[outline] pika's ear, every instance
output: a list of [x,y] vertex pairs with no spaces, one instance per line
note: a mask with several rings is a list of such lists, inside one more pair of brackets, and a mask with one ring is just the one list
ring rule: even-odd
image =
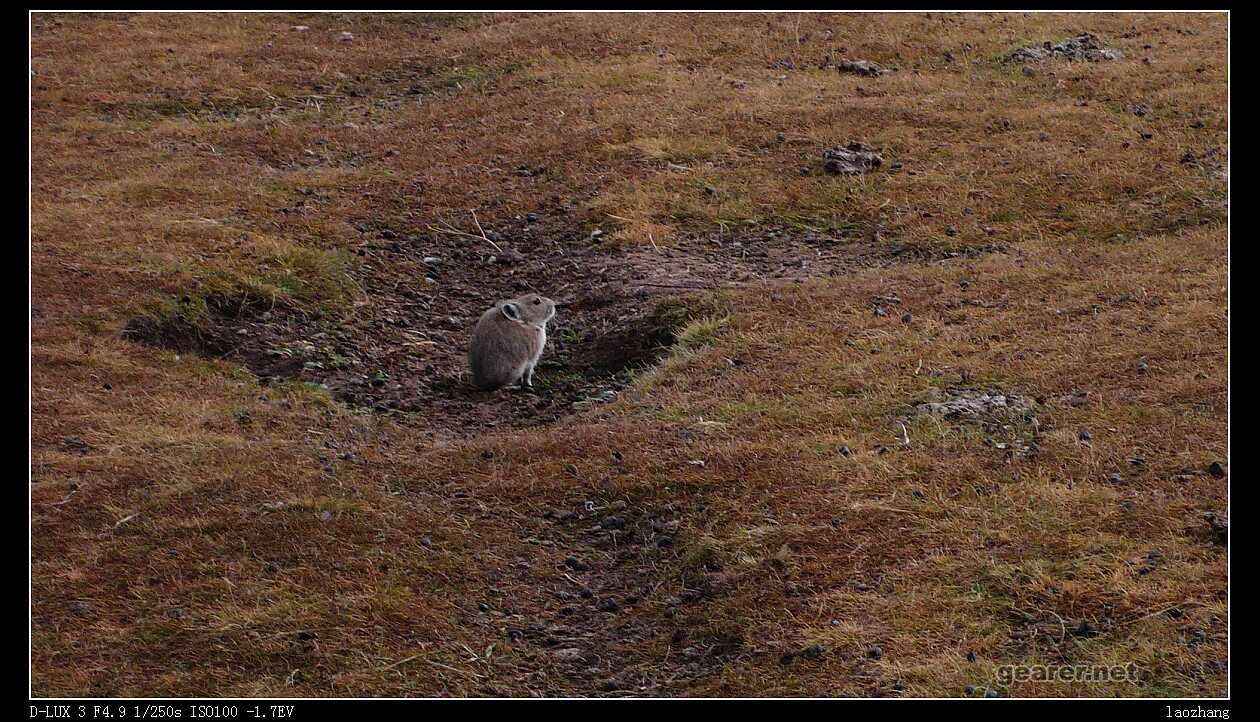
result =
[[521,319],[519,308],[516,303],[508,302],[501,305],[501,311],[506,318],[513,321],[518,321]]

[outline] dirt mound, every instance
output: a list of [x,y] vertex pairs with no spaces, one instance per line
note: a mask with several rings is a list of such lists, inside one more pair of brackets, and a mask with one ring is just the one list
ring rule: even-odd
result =
[[852,73],[872,77],[877,77],[887,72],[885,68],[878,64],[871,61],[863,60],[857,60],[855,61],[843,61],[837,64],[837,70],[840,72]]
[[1021,416],[1032,411],[1035,406],[1033,400],[1023,396],[997,390],[984,390],[953,388],[944,391],[940,400],[922,402],[916,406],[917,413],[939,416],[949,419],[972,418],[1013,417]]
[[933,389],[926,399],[914,405],[913,417],[936,417],[956,428],[966,426],[979,429],[985,436],[985,444],[1011,458],[1029,458],[1039,453],[1039,437],[1044,427],[1038,416],[1044,408],[1030,395],[994,388],[987,389],[949,386],[943,389]]
[[871,172],[883,164],[883,159],[877,149],[865,145],[859,142],[851,142],[846,145],[829,148],[823,151],[823,171],[830,175],[858,175]]
[[1047,41],[1040,46],[1032,46],[1016,49],[1007,55],[1006,62],[1031,63],[1060,58],[1069,60],[1094,62],[1118,60],[1124,57],[1120,51],[1106,47],[1098,37],[1088,32],[1084,32],[1058,43],[1052,43]]

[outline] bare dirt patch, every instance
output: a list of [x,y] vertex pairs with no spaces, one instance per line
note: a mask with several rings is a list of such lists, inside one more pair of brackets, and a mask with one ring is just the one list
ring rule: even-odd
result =
[[[491,427],[518,427],[553,421],[580,408],[612,400],[636,372],[657,363],[673,344],[676,331],[690,320],[718,312],[713,291],[726,288],[753,288],[830,276],[860,268],[909,262],[927,262],[994,251],[998,246],[927,248],[789,228],[725,229],[683,237],[664,247],[611,246],[599,231],[580,236],[563,210],[527,214],[510,229],[464,232],[449,226],[419,231],[371,221],[356,223],[363,239],[358,245],[357,298],[347,312],[337,315],[255,297],[215,295],[204,299],[204,310],[188,295],[170,304],[161,314],[137,316],[123,330],[126,338],[178,351],[238,360],[266,382],[297,381],[325,386],[335,398],[435,430],[454,431],[470,436]],[[549,329],[549,340],[533,390],[481,392],[467,380],[465,355],[472,322],[496,300],[529,290],[545,292],[562,304]]]
[[[678,580],[662,581],[659,570],[676,564],[679,556],[676,544],[682,513],[673,506],[613,499],[575,497],[524,522],[528,542],[542,549],[564,550],[554,556],[558,561],[541,585],[528,570],[505,577],[491,595],[503,597],[485,611],[497,618],[506,643],[527,662],[536,684],[551,686],[543,691],[549,695],[620,696],[668,696],[678,682],[709,676],[734,660],[744,643],[737,635],[714,636],[701,631],[687,631],[675,618],[681,610],[718,592],[707,576],[688,585]],[[624,650],[644,645],[678,649],[649,664],[628,663]],[[513,612],[522,607],[536,611],[526,616]]]

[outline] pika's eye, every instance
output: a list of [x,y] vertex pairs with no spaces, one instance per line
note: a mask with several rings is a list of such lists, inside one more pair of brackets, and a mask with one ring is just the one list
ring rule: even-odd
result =
[[539,305],[541,304],[541,300],[539,298],[535,297],[533,301],[533,305]]

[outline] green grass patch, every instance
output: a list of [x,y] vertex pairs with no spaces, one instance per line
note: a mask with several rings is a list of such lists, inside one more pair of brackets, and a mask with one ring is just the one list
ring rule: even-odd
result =
[[701,318],[691,320],[677,334],[674,346],[675,350],[690,351],[713,345],[729,323],[729,317],[718,317],[706,316]]

